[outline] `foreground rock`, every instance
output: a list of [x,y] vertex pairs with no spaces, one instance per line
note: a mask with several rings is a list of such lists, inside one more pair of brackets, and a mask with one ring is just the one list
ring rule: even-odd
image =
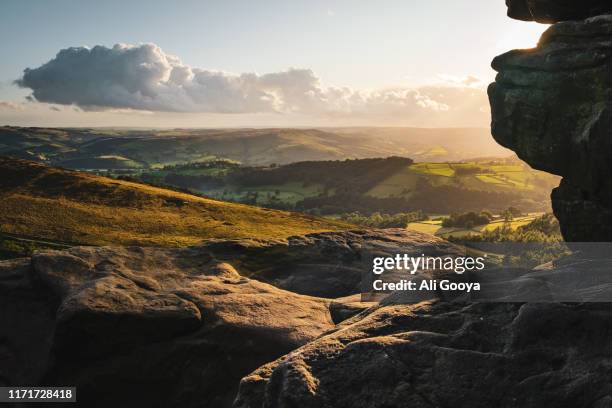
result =
[[[401,230],[381,230],[315,234],[280,240],[256,240],[211,241],[199,247],[180,249],[79,247],[64,251],[41,252],[29,259],[0,262],[0,367],[0,385],[70,384],[78,387],[79,402],[93,407],[123,406],[222,407],[231,405],[242,377],[263,364],[276,359],[332,329],[334,325],[367,309],[371,304],[359,302],[361,274],[369,271],[371,256],[401,253],[451,254],[459,249],[435,237]],[[244,276],[249,275],[299,292],[326,295],[334,300],[295,294]]]
[[380,307],[365,317],[344,322],[334,331],[273,362],[263,366],[242,380],[235,408],[298,408],[338,407],[365,408],[404,407],[609,407],[612,403],[612,384],[609,379],[612,356],[608,339],[612,334],[612,306],[608,304],[466,304],[424,302],[413,306],[400,305]]
[[315,233],[276,241],[264,240],[241,240],[212,242],[201,247],[211,253],[216,259],[232,263],[242,275],[255,278],[296,293],[332,298],[342,297],[361,292],[362,275],[371,271],[373,257],[378,256],[386,257],[398,254],[436,256],[465,255],[465,250],[444,240],[428,234],[398,228],[394,229]]
[[[328,300],[298,295],[240,276],[231,265],[217,262],[201,249],[172,250],[137,248],[84,248],[40,253],[29,260],[0,262],[0,385],[74,385],[78,387],[79,401],[87,406],[104,407],[114,406],[217,407],[229,406],[235,395],[239,379],[258,366],[274,359],[317,337],[334,326]],[[336,316],[349,316],[360,311],[355,305],[334,302]]]
[[562,182],[552,195],[553,210],[560,222],[564,237],[569,241],[612,241],[612,138],[609,130],[612,124],[612,16],[601,16],[579,22],[566,22],[555,24],[544,33],[537,48],[532,50],[515,50],[495,58],[492,65],[499,73],[494,84],[490,86],[489,93],[492,110],[492,133],[499,143],[513,150],[532,167],[562,176]]
[[605,14],[612,12],[612,4],[607,0],[509,0],[505,0],[508,7],[508,16],[512,18],[527,21],[536,21],[542,23],[552,23],[570,20],[579,20],[598,15]]

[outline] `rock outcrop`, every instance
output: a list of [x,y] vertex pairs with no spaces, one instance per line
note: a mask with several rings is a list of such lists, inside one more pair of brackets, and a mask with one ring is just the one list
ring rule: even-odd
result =
[[[253,369],[306,343],[334,326],[330,300],[298,295],[240,276],[231,265],[217,262],[201,249],[94,248],[82,247],[68,250],[37,253],[32,259],[0,262],[0,385],[76,385],[82,406],[98,407],[121,406],[174,407],[229,406],[235,395],[239,379]],[[334,313],[338,321],[360,311],[353,303],[334,302]]]
[[561,21],[575,20],[579,20],[598,15],[606,14],[612,12],[612,4],[607,0],[506,0],[506,4],[508,8],[508,16],[512,18],[527,21],[536,21],[542,23],[553,23]]
[[331,298],[343,297],[361,292],[362,275],[370,270],[373,256],[394,256],[399,253],[415,256],[465,255],[465,250],[458,246],[434,236],[404,229],[394,229],[315,233],[302,236],[296,236],[283,240],[226,240],[207,243],[202,248],[210,252],[217,260],[230,262],[243,275],[263,281],[286,290],[302,294]]
[[[427,301],[411,305],[395,305],[384,302],[344,321],[328,333],[277,360],[259,368],[242,380],[235,408],[348,407],[356,408],[419,407],[612,407],[612,352],[609,339],[612,334],[612,307],[611,298],[610,260],[581,256],[529,271],[513,270],[500,275],[481,276],[483,282],[494,283],[488,294],[508,295],[507,299],[535,297],[552,303],[480,303]],[[535,168],[563,176],[562,184],[552,193],[554,210],[569,241],[612,241],[612,138],[609,134],[612,122],[612,16],[593,16],[612,10],[612,3],[601,1],[507,0],[511,17],[542,22],[589,19],[555,24],[543,35],[537,49],[512,51],[495,59],[492,66],[500,73],[489,89],[493,115],[492,129],[495,139]],[[558,301],[589,301],[594,303],[554,303]]]
[[[372,254],[387,255],[398,253],[437,254],[459,250],[454,246],[436,237],[400,230],[312,234],[281,240],[248,240],[210,241],[198,247],[179,249],[128,247],[77,247],[63,251],[42,251],[27,259],[0,261],[0,385],[75,385],[78,389],[78,401],[90,407],[126,406],[151,407],[228,407],[235,397],[240,379],[255,369],[313,340],[339,323],[368,309],[373,304],[360,302],[360,281]],[[299,292],[329,294],[328,298],[308,296],[287,291],[279,287],[290,288]],[[267,280],[278,287],[252,279],[245,275]]]
[[612,385],[609,380],[612,357],[609,340],[612,330],[612,306],[608,304],[464,304],[423,302],[412,306],[386,306],[340,324],[334,331],[271,363],[265,365],[243,379],[235,404],[235,408],[307,408],[330,407],[372,408],[401,407],[411,408],[448,407],[609,407],[612,403]]
[[566,241],[612,241],[612,114],[612,16],[598,16],[583,21],[558,23],[550,27],[543,35],[537,48],[529,50],[514,50],[495,58],[492,65],[499,72],[495,82],[488,88],[492,111],[492,134],[500,144],[513,150],[532,167],[562,176],[562,182],[552,195],[552,204]]

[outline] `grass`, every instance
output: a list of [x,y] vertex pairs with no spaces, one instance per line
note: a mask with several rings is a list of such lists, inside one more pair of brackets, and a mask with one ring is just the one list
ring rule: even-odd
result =
[[427,156],[444,156],[448,154],[448,150],[441,146],[435,146],[425,152],[426,157]]
[[266,185],[254,187],[242,187],[229,185],[229,186],[213,190],[206,191],[207,195],[220,199],[235,200],[245,199],[251,193],[258,193],[257,202],[260,205],[264,205],[269,202],[272,197],[277,198],[280,202],[294,204],[308,197],[314,197],[319,195],[323,190],[323,185],[313,185],[303,186],[304,183],[292,182],[276,185]]
[[[447,238],[451,236],[458,238],[471,234],[478,234],[486,230],[490,231],[503,226],[505,220],[497,219],[492,221],[486,225],[476,226],[470,229],[462,228],[450,228],[442,227],[442,221],[438,219],[429,221],[417,222],[408,224],[407,228],[416,231],[438,236],[443,238]],[[528,224],[542,214],[540,213],[534,213],[513,219],[510,223],[510,227],[514,230],[521,226]]]
[[98,245],[116,244],[123,245],[182,246],[193,245],[210,238],[283,238],[293,235],[351,228],[348,224],[290,212],[265,209],[239,204],[219,201],[141,184],[48,167],[21,160],[1,158],[0,163],[0,206],[0,224],[2,232],[59,241]]
[[394,174],[368,191],[367,194],[374,197],[387,197],[393,195],[397,196],[402,195],[407,191],[411,191],[415,190],[417,182],[420,176],[416,174],[412,169],[412,166],[406,166],[405,168]]
[[493,175],[485,174],[479,174],[475,176],[478,180],[479,180],[485,183],[490,184],[497,184],[502,185],[505,183],[497,177]]
[[449,163],[414,163],[411,167],[414,172],[426,175],[430,175],[448,177],[452,177],[456,174],[453,168]]
[[[534,170],[520,164],[510,164],[504,163],[498,164],[488,160],[453,163],[436,163],[422,162],[413,164],[385,179],[368,191],[368,195],[381,198],[393,196],[409,197],[414,191],[419,178],[425,179],[434,186],[438,186],[451,184],[463,187],[467,189],[485,191],[506,191],[510,190],[531,191],[541,188],[548,190],[558,183],[556,176]],[[459,169],[472,170],[471,173],[459,173]]]

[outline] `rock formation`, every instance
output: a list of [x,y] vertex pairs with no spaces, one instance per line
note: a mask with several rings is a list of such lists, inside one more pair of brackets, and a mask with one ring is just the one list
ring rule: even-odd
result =
[[273,362],[263,366],[242,380],[235,408],[307,408],[330,407],[371,408],[490,407],[609,407],[612,403],[612,387],[609,377],[612,354],[609,349],[612,315],[611,304],[570,305],[562,304],[463,304],[423,302],[419,304],[381,307],[364,316],[347,320],[330,333]]
[[401,252],[435,254],[455,247],[440,239],[423,234],[398,230],[315,234],[280,240],[249,240],[211,241],[201,246],[186,249],[87,247],[77,247],[64,251],[42,251],[27,259],[0,262],[0,385],[77,385],[79,401],[91,407],[126,406],[200,407],[229,407],[235,397],[240,379],[256,368],[281,356],[329,331],[338,323],[363,311],[373,305],[360,302],[360,295],[333,299],[301,295],[243,276],[249,274],[298,291],[334,294],[357,294],[367,253],[389,254]]
[[553,23],[561,21],[575,20],[579,20],[598,15],[606,14],[612,12],[612,4],[607,0],[505,0],[508,7],[508,16],[515,19],[530,21],[536,21],[542,23]]
[[[380,304],[342,322],[331,331],[291,353],[261,367],[242,379],[235,408],[348,407],[363,408],[411,407],[612,407],[612,386],[609,380],[612,361],[609,338],[612,334],[612,307],[610,303],[468,303],[428,301],[408,306]],[[612,3],[606,1],[536,0],[508,1],[509,15],[515,18],[557,23],[545,33],[536,49],[512,51],[494,59],[493,66],[499,73],[489,90],[493,116],[492,132],[499,143],[513,150],[533,167],[563,176],[561,184],[552,194],[554,210],[560,221],[565,238],[571,241],[612,241],[612,139],[609,135],[612,122],[612,16],[596,16],[612,10]],[[557,294],[591,300],[610,301],[610,283],[599,278],[610,274],[610,261],[582,257],[528,272],[514,271],[520,279],[507,281],[520,295],[527,287],[541,294],[553,288],[561,289]]]
[[[499,72],[495,82],[488,88],[492,111],[492,134],[499,143],[513,150],[532,167],[562,176],[561,185],[552,192],[552,205],[566,240],[575,242],[612,241],[612,83],[612,16],[596,16],[583,21],[561,22],[553,25],[543,34],[537,48],[528,50],[514,50],[495,58],[492,65]],[[590,2],[528,2],[549,10],[556,10],[552,5],[572,4],[575,12],[591,13]]]
[[416,256],[464,255],[466,250],[434,236],[398,228],[395,229],[316,233],[291,237],[286,240],[222,240],[205,244],[202,248],[208,251],[218,259],[232,263],[242,275],[261,280],[283,289],[302,294],[331,298],[336,298],[359,293],[363,273],[370,270],[373,256],[394,256],[398,253]]
[[[217,262],[199,249],[93,248],[81,247],[62,252],[52,251],[39,253],[30,260],[4,261],[0,266],[0,385],[54,384],[78,386],[78,400],[86,406],[159,406],[170,407],[229,406],[234,397],[239,379],[254,368],[284,354],[313,339],[334,326],[329,300],[298,295],[240,276],[230,265]],[[334,310],[350,317],[351,312],[336,304]]]

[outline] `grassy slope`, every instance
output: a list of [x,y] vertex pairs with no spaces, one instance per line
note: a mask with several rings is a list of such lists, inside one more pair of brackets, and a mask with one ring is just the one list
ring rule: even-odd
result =
[[0,224],[2,232],[60,241],[100,245],[106,244],[179,246],[195,244],[207,238],[283,238],[291,235],[348,228],[348,225],[289,212],[262,209],[249,206],[212,200],[169,190],[54,168],[22,160],[0,158]]
[[[461,163],[416,163],[402,170],[383,181],[370,190],[368,194],[377,197],[381,197],[409,195],[419,178],[425,178],[434,185],[454,184],[463,186],[467,189],[490,191],[533,191],[539,187],[533,183],[540,182],[540,188],[549,190],[558,184],[558,177],[523,166],[519,161],[514,164],[490,164],[486,161],[478,162],[474,161]],[[456,171],[460,169],[473,169],[479,169],[473,174],[457,175]]]
[[[476,226],[470,229],[458,227],[457,228],[453,227],[442,227],[442,220],[434,220],[410,223],[407,228],[416,231],[430,234],[445,238],[452,237],[458,238],[470,234],[478,234],[484,231],[491,231],[497,228],[501,228],[504,224],[504,220],[497,219],[485,225]],[[542,215],[542,213],[534,213],[516,218],[510,222],[510,227],[514,230],[521,226],[526,225],[538,217]]]
[[[434,163],[430,162],[416,163],[401,168],[393,174],[382,179],[365,193],[370,196],[379,198],[394,197],[411,197],[415,192],[418,180],[426,180],[434,186],[451,185],[477,191],[535,193],[539,191],[549,191],[558,184],[558,177],[528,168],[518,161],[507,163],[503,161],[492,163],[487,160],[458,163]],[[267,194],[273,194],[278,191],[277,197],[284,203],[294,203],[306,197],[317,197],[323,190],[323,184],[309,183],[306,188],[299,182],[272,184],[254,187],[235,184],[229,184],[209,190],[204,190],[206,194],[219,198],[231,200],[238,200],[245,197],[248,192],[259,192],[258,203],[265,203]],[[464,174],[456,172],[467,169],[473,169],[474,173]],[[332,178],[337,177],[337,173],[331,172],[327,177]],[[189,171],[181,171],[180,174],[189,174]],[[310,173],[305,170],[304,174]]]

